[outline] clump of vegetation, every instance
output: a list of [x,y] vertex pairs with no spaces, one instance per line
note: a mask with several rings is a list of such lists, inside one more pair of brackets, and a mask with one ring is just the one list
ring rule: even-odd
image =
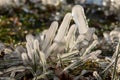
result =
[[[59,25],[57,21],[52,22],[49,29],[47,29],[36,35],[28,34],[26,37],[26,42],[25,46],[20,45],[15,48],[13,48],[9,46],[5,46],[5,45],[1,43],[0,46],[1,57],[0,62],[0,79],[3,80],[29,80],[27,79],[34,80],[42,80],[40,79],[47,80],[53,79],[58,80],[82,80],[86,79],[93,80],[95,79],[100,80],[114,80],[119,79],[119,61],[120,63],[119,56],[120,35],[120,33],[119,28],[116,28],[110,32],[106,33],[103,33],[104,37],[100,38],[96,35],[95,30],[95,28],[90,28],[87,21],[85,16],[83,7],[79,5],[75,5],[72,9],[72,12],[66,13],[66,14],[60,25]],[[114,53],[107,53],[106,51],[106,54],[112,54],[109,56],[104,56],[103,49],[107,50],[107,48],[112,49]]]

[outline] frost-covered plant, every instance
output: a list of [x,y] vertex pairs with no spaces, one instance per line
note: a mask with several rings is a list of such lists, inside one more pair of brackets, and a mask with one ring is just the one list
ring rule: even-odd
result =
[[[31,71],[36,78],[36,75],[45,73],[46,69],[46,63],[45,54],[41,51],[39,45],[40,47],[40,44],[38,40],[33,37],[35,36],[33,36],[29,34],[29,35],[26,36],[27,43],[26,44],[27,52],[22,53],[22,57],[24,64],[31,68]],[[42,70],[40,68],[42,67],[43,69]],[[40,70],[41,70],[42,71],[41,73]]]
[[[98,43],[97,37],[94,33],[95,29],[93,28],[89,28],[88,25],[84,12],[84,9],[79,5],[77,5],[72,8],[72,13],[67,13],[64,18],[58,29],[58,23],[59,22],[55,21],[51,24],[50,28],[44,31],[38,35],[37,36],[29,35],[26,36],[27,43],[26,44],[27,51],[24,53],[22,53],[22,57],[24,64],[30,67],[31,67],[35,74],[40,70],[40,66],[42,66],[44,71],[48,70],[45,66],[50,64],[48,63],[47,65],[46,63],[49,58],[53,61],[57,61],[57,66],[60,66],[62,60],[62,62],[63,62],[67,60],[69,64],[69,61],[71,64],[66,67],[64,67],[63,71],[65,71],[71,68],[76,67],[76,65],[82,63],[83,65],[86,61],[91,60],[97,60],[97,56],[102,52],[99,50],[95,51],[91,51]],[[72,19],[74,22],[74,23],[70,25],[71,21]],[[75,57],[76,56],[78,57]]]
[[[6,60],[5,64],[7,65],[7,69],[3,70],[5,71],[0,71],[0,75],[4,75],[5,74],[9,76],[10,77],[4,77],[0,78],[1,79],[12,79],[14,80],[14,78],[19,79],[25,75],[26,74],[18,74],[24,72],[29,69],[34,77],[33,80],[44,78],[44,79],[49,80],[46,75],[52,76],[52,79],[56,80],[57,79],[59,80],[59,75],[63,74],[61,73],[67,74],[67,73],[71,74],[71,72],[70,71],[75,69],[78,68],[79,73],[77,77],[75,74],[74,80],[78,80],[79,79],[83,76],[90,71],[88,68],[84,67],[84,65],[88,65],[88,66],[93,63],[96,65],[100,65],[99,66],[100,70],[92,68],[91,72],[94,79],[101,80],[107,76],[109,72],[112,75],[110,76],[113,80],[119,78],[120,66],[119,41],[120,43],[120,29],[118,28],[115,29],[109,33],[103,33],[104,39],[102,39],[98,38],[94,32],[95,32],[95,28],[90,28],[86,19],[83,7],[79,5],[75,5],[72,9],[72,12],[68,12],[64,17],[63,21],[59,25],[57,21],[53,21],[51,24],[49,29],[47,29],[35,36],[31,34],[26,35],[26,48],[19,46],[12,50],[7,52],[7,50],[4,45],[0,43],[0,52],[4,51],[5,55],[3,59]],[[108,45],[113,47],[110,49],[115,49],[115,50],[112,56],[105,56],[103,60],[101,57],[102,50],[96,49],[95,48],[97,45],[102,47],[106,47],[106,44],[110,44]],[[81,68],[79,72],[79,70],[82,66],[83,67],[81,71]],[[0,65],[4,64],[2,61]],[[11,61],[13,62],[8,62],[6,61]],[[53,70],[49,68],[51,68],[52,66]],[[100,69],[101,70],[103,70],[101,73]]]
[[[65,72],[69,73],[69,71],[83,66],[88,62],[90,61],[99,65],[100,69],[104,70],[101,72],[98,71],[100,70],[93,70],[92,73],[93,74],[92,76],[96,79],[101,80],[103,79],[101,74],[104,74],[106,77],[106,72],[110,72],[112,76],[113,79],[119,78],[115,76],[119,73],[119,65],[120,61],[119,56],[119,50],[120,32],[118,28],[114,30],[109,33],[105,33],[103,34],[105,39],[104,39],[106,43],[111,45],[115,44],[114,46],[116,50],[112,56],[113,57],[105,57],[105,59],[98,58],[98,56],[103,52],[100,50],[93,50],[97,45],[101,45],[101,43],[95,33],[94,34],[95,30],[94,28],[89,28],[87,21],[85,16],[83,7],[79,5],[75,5],[72,9],[72,12],[66,13],[66,14],[61,24],[59,25],[57,21],[53,21],[49,29],[47,29],[35,36],[31,35],[33,34],[28,34],[26,37],[26,48],[24,48],[21,46],[17,47],[12,54],[13,55],[9,58],[19,58],[15,60],[20,60],[20,64],[22,59],[24,65],[22,66],[8,68],[5,72],[4,70],[5,73],[10,72],[10,77],[16,77],[16,72],[22,72],[26,70],[30,70],[34,77],[33,79],[37,79],[46,78],[46,75],[50,75],[52,72],[52,75],[55,75],[51,77],[57,78],[55,77],[59,78],[60,77],[56,76],[56,72],[48,68],[51,67],[51,63],[54,67],[59,67],[63,70],[60,71],[60,73],[64,73]],[[83,69],[78,76],[74,78],[75,80],[81,76],[85,75],[90,70]],[[15,62],[15,66],[19,64]],[[4,58],[7,59],[7,58],[8,57]]]
[[120,79],[119,78],[118,73],[119,75],[119,70],[120,66],[119,68],[120,56],[119,52],[120,53],[119,49],[120,47],[119,48],[120,42],[120,29],[118,28],[116,28],[108,34],[104,33],[104,36],[105,40],[109,42],[109,44],[113,45],[111,43],[115,44],[114,48],[115,46],[115,51],[112,56],[113,57],[109,58],[110,61],[108,66],[106,67],[102,73],[104,73],[109,71],[113,72],[111,73],[112,77],[112,80]]

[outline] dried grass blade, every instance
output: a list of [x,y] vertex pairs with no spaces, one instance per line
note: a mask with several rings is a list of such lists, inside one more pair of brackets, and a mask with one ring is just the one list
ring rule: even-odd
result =
[[20,72],[24,71],[24,70],[27,68],[23,66],[20,66],[16,67],[11,67],[5,70],[4,73],[11,72],[12,71],[16,71],[17,73],[17,71]]
[[[37,80],[44,78],[47,74],[51,74],[53,72],[51,71],[47,72],[46,72],[38,76],[37,75]],[[32,80],[36,80],[34,77]]]
[[112,62],[100,73],[104,73],[105,72],[114,64],[115,60],[116,59],[112,60]]
[[64,55],[60,55],[61,59],[64,58],[68,57],[72,55],[78,54],[79,51],[76,50],[76,51],[71,52],[63,54]]
[[109,69],[115,62],[116,58],[115,56],[118,55],[118,57],[119,58],[120,58],[120,54],[119,56],[118,54],[119,48],[119,42],[117,46],[116,45],[116,50],[112,57],[111,62],[104,70],[104,71],[101,72],[103,73]]
[[86,49],[82,56],[85,56],[88,52],[89,54],[90,50],[94,48],[98,43],[97,39],[96,41],[95,39],[90,46]]
[[100,53],[101,55],[101,50],[96,50],[98,51],[91,52],[90,54],[83,56],[80,57],[81,61],[84,63],[89,60],[94,60],[99,59],[97,57]]
[[74,67],[75,66],[79,63],[79,61],[75,61],[77,62],[74,62],[65,68],[64,68],[63,72],[69,69]]
[[116,49],[112,57],[112,59],[116,58],[117,55],[119,51],[119,44],[117,44]]
[[15,78],[9,77],[0,77],[0,80],[17,80]]
[[116,80],[116,71],[117,73],[116,69],[119,57],[119,50],[120,46],[119,48],[120,44],[119,42],[118,42],[116,50],[115,59],[114,70],[113,68],[112,80]]

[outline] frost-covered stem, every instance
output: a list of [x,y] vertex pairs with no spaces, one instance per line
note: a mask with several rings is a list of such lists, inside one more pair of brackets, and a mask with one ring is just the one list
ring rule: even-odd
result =
[[112,70],[114,70],[113,73],[112,80],[117,80],[115,79],[116,69],[118,60],[119,50],[119,46],[120,44],[119,41],[116,47],[116,51],[117,53],[115,61],[114,69]]
[[89,51],[90,53],[90,50],[94,48],[98,43],[97,39],[96,41],[95,39],[92,43],[85,51],[82,55],[83,56],[85,56]]

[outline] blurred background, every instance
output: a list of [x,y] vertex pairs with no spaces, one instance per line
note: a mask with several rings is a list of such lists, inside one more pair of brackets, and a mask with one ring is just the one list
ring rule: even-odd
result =
[[67,12],[70,12],[72,7],[77,4],[81,5],[85,8],[84,9],[89,25],[89,27],[95,27],[96,29],[96,34],[100,37],[104,36],[101,34],[106,31],[110,31],[114,29],[116,27],[120,27],[120,1],[118,0],[0,0],[0,42],[13,45],[18,44],[16,45],[23,44],[24,44],[25,40],[25,35],[31,33],[34,35],[35,34],[37,34],[43,30],[49,28],[50,25],[52,21],[57,20],[60,24],[64,16]]

